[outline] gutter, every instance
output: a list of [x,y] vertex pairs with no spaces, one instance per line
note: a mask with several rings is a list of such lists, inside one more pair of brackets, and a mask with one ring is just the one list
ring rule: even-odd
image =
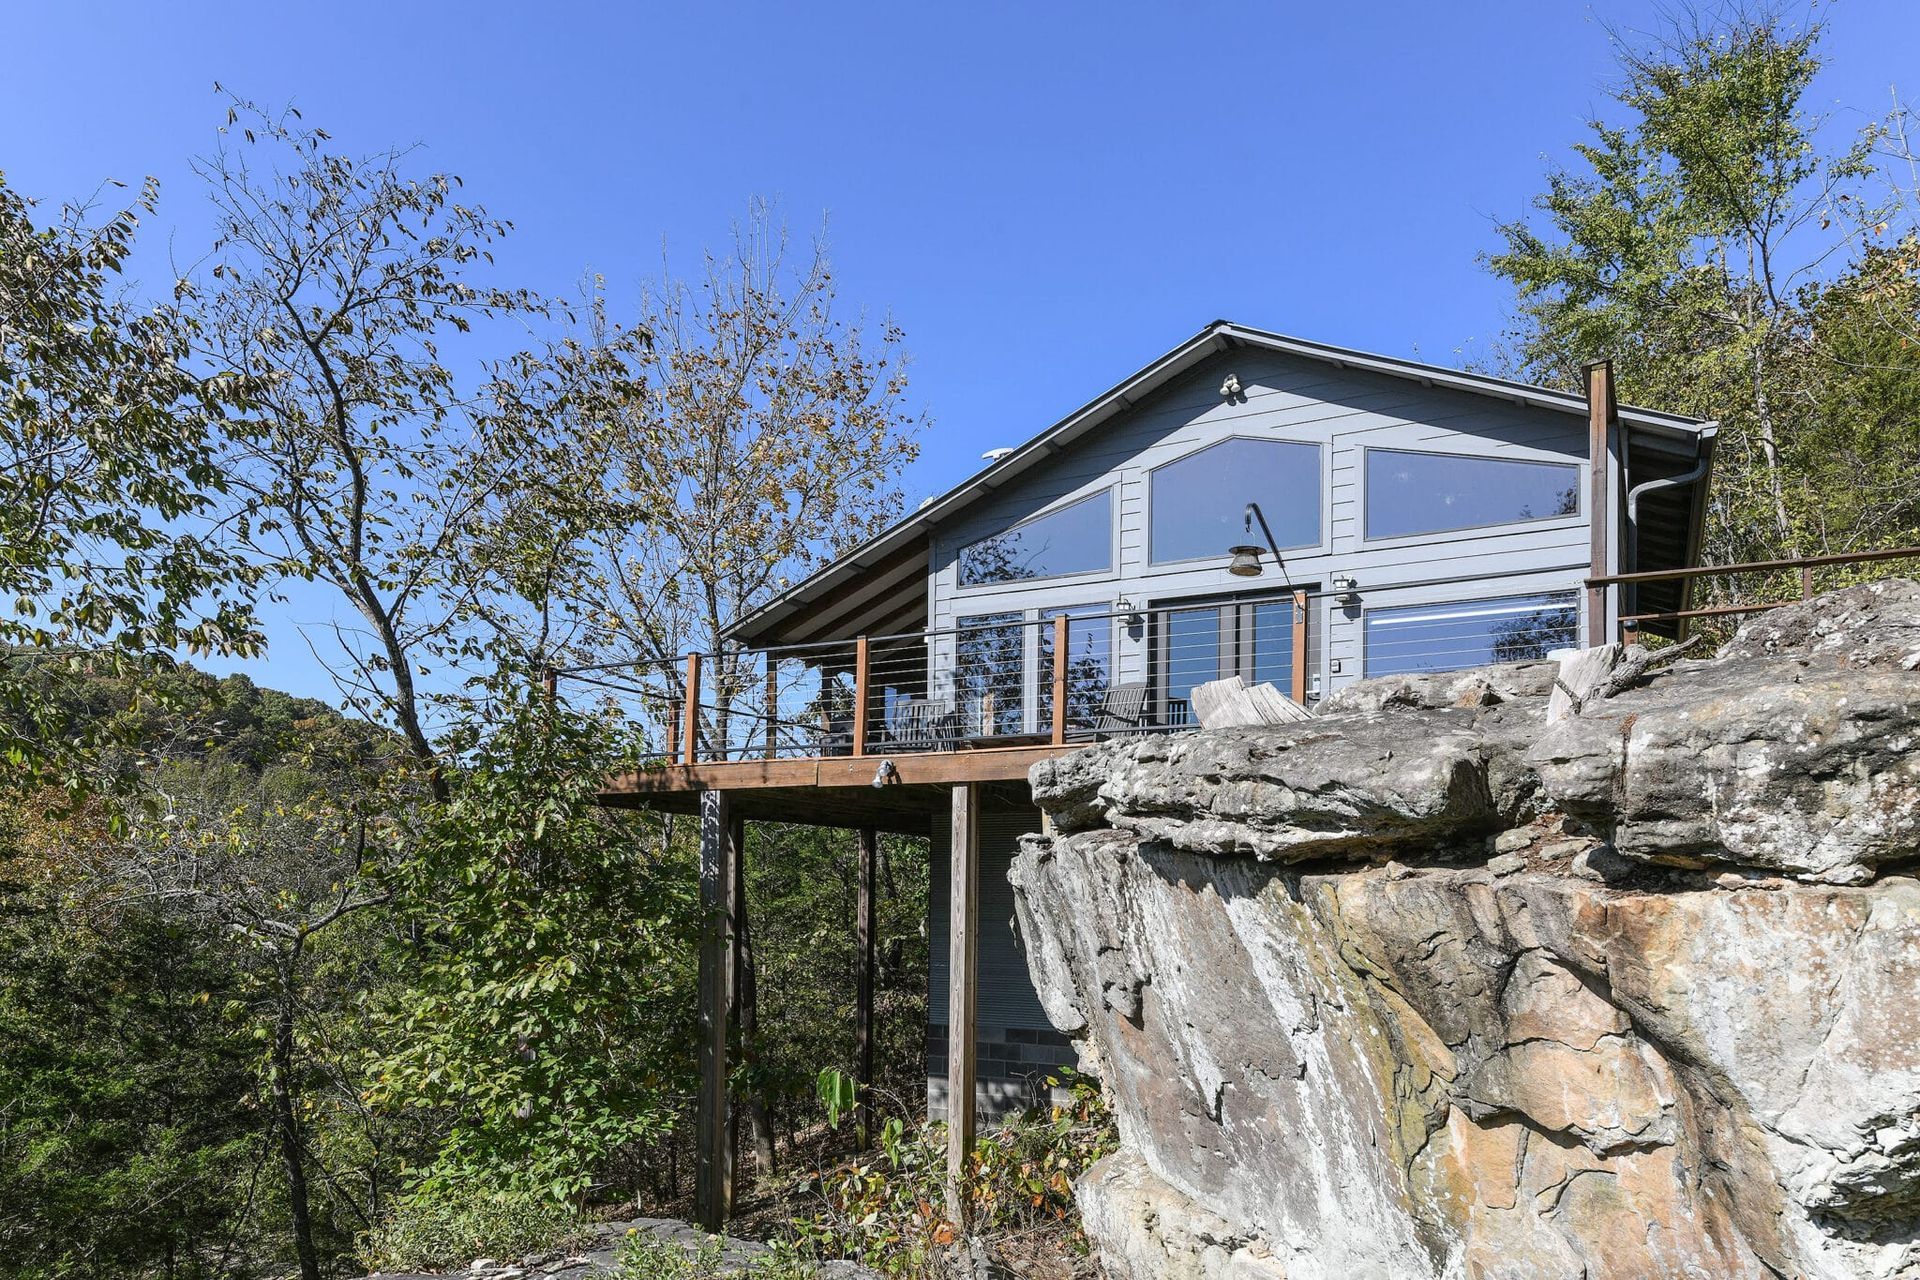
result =
[[[1687,471],[1678,475],[1646,481],[1629,488],[1626,497],[1627,562],[1631,573],[1642,568],[1638,559],[1638,508],[1640,499],[1647,494],[1691,485],[1705,478],[1711,468],[1712,454],[1711,444],[1717,436],[1718,421],[1710,421],[1699,426],[1694,465]],[[1633,598],[1631,607],[1621,612],[1638,612],[1638,584],[1631,584]]]

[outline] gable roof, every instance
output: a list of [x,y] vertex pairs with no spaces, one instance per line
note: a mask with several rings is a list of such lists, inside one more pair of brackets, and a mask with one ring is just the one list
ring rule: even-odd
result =
[[[1344,348],[1217,320],[1157,359],[860,546],[802,580],[728,628],[727,637],[752,646],[805,608],[849,587],[862,574],[884,565],[891,574],[913,564],[924,570],[927,549],[921,541],[933,527],[1039,465],[1117,415],[1128,411],[1175,379],[1217,354],[1243,349],[1272,352],[1504,400],[1530,407],[1586,417],[1588,406],[1584,396],[1480,374]],[[1690,455],[1701,438],[1713,435],[1714,425],[1692,417],[1620,405],[1618,415],[1624,425],[1640,436],[1669,441]]]

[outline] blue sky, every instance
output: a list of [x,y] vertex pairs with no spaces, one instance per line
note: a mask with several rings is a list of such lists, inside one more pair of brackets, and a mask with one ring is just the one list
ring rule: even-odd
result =
[[[753,195],[776,196],[798,230],[827,215],[844,302],[898,319],[913,355],[913,398],[934,423],[908,482],[910,503],[971,473],[985,448],[1017,443],[1216,317],[1391,354],[1460,364],[1499,339],[1508,295],[1475,262],[1494,243],[1493,220],[1520,213],[1614,77],[1606,29],[1655,26],[1659,5],[1639,1],[1325,4],[761,5],[329,3],[324,6],[70,3],[18,4],[0,94],[0,164],[18,190],[49,200],[86,196],[103,177],[163,179],[162,227],[187,255],[204,239],[203,201],[185,172],[187,158],[210,149],[222,110],[213,81],[265,102],[293,102],[350,149],[422,142],[425,164],[462,174],[470,194],[519,227],[499,259],[514,282],[557,293],[597,270],[616,302],[669,253],[682,260],[720,239]],[[1843,0],[1826,8],[1828,69],[1815,94],[1848,129],[1883,109],[1920,48],[1920,5],[1908,0]],[[303,593],[276,627],[262,682],[320,694],[320,674],[288,625],[326,607]]]

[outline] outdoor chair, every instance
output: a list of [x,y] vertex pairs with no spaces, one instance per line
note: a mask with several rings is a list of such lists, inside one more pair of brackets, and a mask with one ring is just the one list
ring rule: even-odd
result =
[[957,716],[929,699],[909,699],[899,704],[887,727],[889,749],[902,752],[950,750],[958,736]]
[[1069,737],[1082,740],[1132,735],[1148,731],[1154,727],[1152,719],[1146,708],[1150,686],[1144,681],[1112,685],[1104,693],[1088,725],[1069,732]]

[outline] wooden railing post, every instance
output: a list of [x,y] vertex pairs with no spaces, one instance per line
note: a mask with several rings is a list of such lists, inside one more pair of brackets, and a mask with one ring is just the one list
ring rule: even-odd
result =
[[1292,672],[1290,696],[1295,703],[1304,706],[1307,698],[1308,632],[1308,594],[1304,591],[1295,590],[1293,597],[1292,661]]
[[764,757],[769,760],[776,758],[778,751],[778,661],[772,652],[766,654],[765,693],[765,713],[766,720]]
[[1065,745],[1067,728],[1068,648],[1068,632],[1069,622],[1067,614],[1056,614],[1053,621],[1051,744],[1057,746]]
[[[1585,367],[1589,430],[1589,473],[1588,516],[1590,531],[1590,578],[1602,578],[1612,571],[1611,436],[1616,414],[1612,364],[1609,360],[1600,360]],[[1607,642],[1607,588],[1603,585],[1587,586],[1587,644],[1594,647]]]
[[701,672],[701,656],[697,653],[690,653],[686,659],[685,716],[683,746],[684,751],[683,760],[685,764],[692,765],[698,762],[698,739]]
[[1802,565],[1799,571],[1801,590],[1801,596],[1802,600],[1811,599],[1813,595],[1813,570],[1811,565]]
[[869,697],[870,657],[868,636],[863,635],[856,638],[855,651],[854,715],[852,729],[851,753],[855,756],[865,756],[866,750]]

